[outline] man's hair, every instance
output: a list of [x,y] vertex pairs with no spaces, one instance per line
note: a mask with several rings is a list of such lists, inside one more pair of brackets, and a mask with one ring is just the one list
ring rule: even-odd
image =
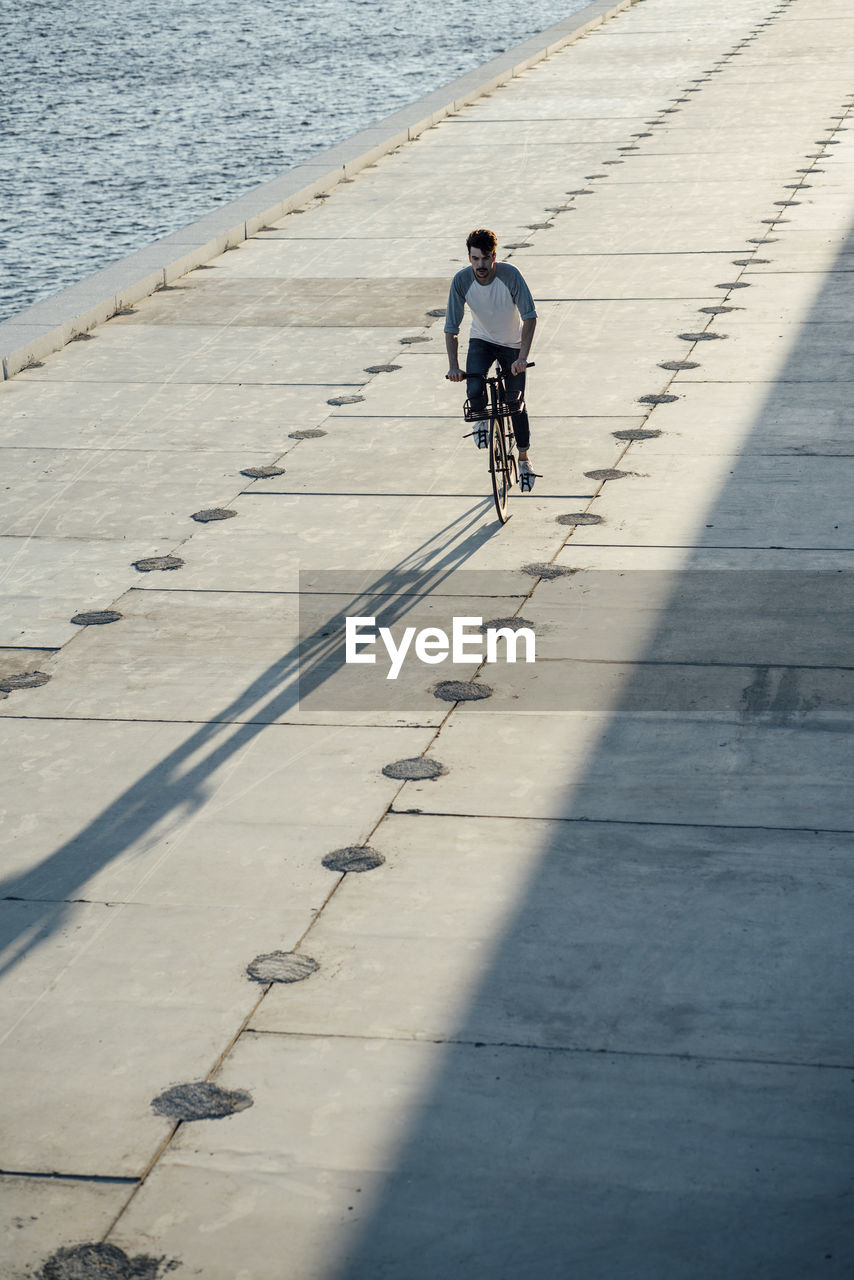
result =
[[489,255],[494,254],[497,249],[497,238],[494,232],[490,230],[481,228],[472,231],[467,237],[466,246],[469,253],[474,246],[483,253]]

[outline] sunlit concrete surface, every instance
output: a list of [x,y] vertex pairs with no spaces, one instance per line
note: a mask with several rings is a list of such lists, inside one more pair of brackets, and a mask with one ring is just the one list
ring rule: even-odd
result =
[[[852,776],[854,568],[851,303],[854,299],[854,0],[639,0],[585,36],[245,240],[1,384],[0,679],[40,672],[33,685],[0,693],[3,882],[0,904],[3,1274],[13,1280],[194,1276],[209,1280],[757,1280],[831,1280],[852,1275]],[[537,485],[498,526],[485,467],[461,420],[461,388],[446,383],[442,308],[469,229],[490,225],[531,284],[540,312],[528,389]],[[458,616],[523,620],[536,636],[536,662],[424,665],[349,667],[340,660],[343,619],[354,614],[422,630]],[[180,1119],[160,1095],[203,1081],[230,1092],[218,1118]],[[492,696],[470,703],[436,698],[437,681],[476,679]],[[268,981],[252,962],[303,964],[300,981]],[[389,765],[436,761],[435,776],[404,780]],[[100,626],[71,620],[94,609],[122,615]],[[175,567],[144,572],[135,563],[168,555]]]

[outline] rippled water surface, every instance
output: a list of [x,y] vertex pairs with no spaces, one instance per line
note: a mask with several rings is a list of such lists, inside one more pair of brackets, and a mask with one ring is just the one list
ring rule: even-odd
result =
[[542,0],[530,7],[508,0],[230,0],[9,0],[0,14],[0,319],[178,228],[488,60],[531,35],[583,8],[589,0]]

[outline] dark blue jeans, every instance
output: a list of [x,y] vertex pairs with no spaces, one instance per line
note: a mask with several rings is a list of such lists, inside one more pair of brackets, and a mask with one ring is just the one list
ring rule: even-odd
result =
[[[469,375],[481,375],[477,377],[469,376],[467,380],[467,394],[472,407],[478,411],[487,407],[487,391],[483,379],[495,361],[505,377],[508,404],[518,403],[523,399],[526,380],[525,372],[513,376],[509,371],[513,363],[519,356],[518,348],[501,346],[478,338],[472,338],[469,343],[466,362],[466,370]],[[519,412],[512,414],[512,425],[518,448],[523,452],[527,451],[530,441],[530,432],[527,412],[524,408]]]

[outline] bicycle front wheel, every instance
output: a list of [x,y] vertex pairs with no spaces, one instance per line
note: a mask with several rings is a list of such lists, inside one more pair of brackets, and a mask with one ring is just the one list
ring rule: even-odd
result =
[[503,425],[501,418],[493,418],[490,425],[489,455],[491,480],[496,511],[499,521],[503,524],[508,520],[508,503],[510,484],[509,467],[504,438]]

